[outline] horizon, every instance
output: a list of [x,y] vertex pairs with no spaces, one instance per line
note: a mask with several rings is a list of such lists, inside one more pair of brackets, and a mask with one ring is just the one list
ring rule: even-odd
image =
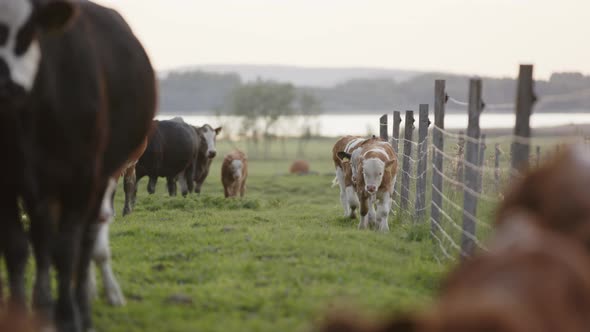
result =
[[155,68],[161,72],[186,67],[214,64],[271,65],[323,68],[379,68],[397,70],[513,78],[518,74],[518,64],[535,64],[535,79],[548,79],[553,72],[578,72],[586,75],[590,74],[590,45],[582,42],[590,32],[590,24],[584,14],[590,11],[590,2],[582,0],[563,0],[557,5],[552,0],[477,0],[417,0],[410,3],[388,0],[327,0],[320,2],[309,0],[288,1],[256,0],[243,1],[219,0],[213,3],[200,0],[188,2],[177,0],[162,1],[156,0],[133,1],[97,0],[98,3],[117,9],[127,20],[150,55]]

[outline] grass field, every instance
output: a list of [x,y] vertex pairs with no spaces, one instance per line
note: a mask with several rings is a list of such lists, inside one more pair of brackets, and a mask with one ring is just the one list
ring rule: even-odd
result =
[[314,320],[332,304],[359,305],[363,310],[379,312],[410,309],[427,303],[437,288],[444,267],[435,262],[426,229],[416,228],[408,221],[392,216],[390,220],[391,232],[386,234],[357,230],[355,221],[342,217],[338,189],[331,186],[333,168],[330,159],[331,140],[309,146],[313,154],[311,168],[323,175],[298,176],[282,175],[288,171],[289,161],[251,161],[247,196],[242,200],[224,200],[219,174],[221,158],[230,145],[220,143],[220,155],[214,163],[201,196],[169,197],[165,193],[165,181],[161,180],[156,195],[148,196],[145,189],[146,179],[141,180],[137,206],[133,214],[125,218],[120,217],[123,195],[120,189],[116,198],[117,219],[110,230],[114,269],[128,302],[124,308],[110,308],[102,298],[95,301],[94,314],[97,331],[307,331]]

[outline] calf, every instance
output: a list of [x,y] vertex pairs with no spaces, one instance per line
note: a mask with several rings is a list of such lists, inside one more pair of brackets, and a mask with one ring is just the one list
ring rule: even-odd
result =
[[[397,171],[397,158],[393,149],[389,143],[376,139],[371,139],[362,144],[360,148],[356,150],[351,154],[344,151],[338,152],[341,157],[351,160],[351,179],[356,182],[356,192],[360,200],[361,207],[360,211],[361,217],[359,224],[359,229],[367,228],[370,222],[376,222],[379,231],[389,231],[388,219]],[[371,216],[368,211],[373,208],[373,204],[377,204],[377,213],[375,221],[371,220]]]
[[179,119],[172,119],[174,120],[154,121],[154,127],[153,132],[148,139],[148,143],[144,153],[140,158],[136,165],[136,173],[137,181],[143,177],[148,175],[149,179],[147,190],[151,194],[155,193],[158,177],[166,177],[168,190],[170,196],[176,196],[176,180],[180,182],[182,195],[185,196],[192,190],[193,164],[197,151],[198,146],[197,141],[197,136],[192,126]]
[[332,150],[334,166],[335,166],[336,176],[333,182],[333,185],[339,184],[340,190],[340,198],[344,211],[344,217],[356,218],[356,210],[360,203],[354,187],[354,183],[352,179],[353,175],[349,161],[351,154],[358,149],[365,143],[371,139],[354,136],[344,136],[336,142]]
[[580,241],[590,250],[590,156],[587,149],[583,146],[570,146],[563,148],[538,168],[533,170],[508,190],[498,212],[496,223],[500,224],[507,221],[506,214],[510,214],[513,209],[523,209],[537,216],[536,220],[549,229],[565,234]]
[[193,164],[193,170],[194,190],[197,194],[201,192],[201,188],[208,175],[211,164],[217,153],[216,150],[216,138],[222,130],[222,127],[214,128],[207,124],[206,124],[201,127],[193,127],[197,135],[197,152]]
[[[4,152],[12,161],[10,166],[3,165],[1,174],[9,167],[15,167],[12,178],[2,180],[3,199],[0,204],[0,219],[2,223],[5,247],[9,267],[12,296],[22,297],[22,267],[26,259],[26,246],[23,247],[16,196],[22,196],[31,221],[30,229],[36,263],[36,275],[33,293],[33,307],[43,316],[55,320],[60,331],[78,331],[92,328],[87,286],[88,270],[98,230],[101,202],[112,174],[124,164],[131,152],[141,145],[149,129],[155,112],[156,96],[155,75],[145,51],[121,16],[113,10],[99,6],[89,1],[64,1],[0,0],[0,111],[2,118],[0,132],[13,133],[2,137],[1,147],[9,146]],[[58,299],[54,314],[49,269],[53,262],[57,272]]]
[[246,180],[248,175],[248,164],[246,155],[242,152],[237,150],[226,155],[223,161],[221,171],[221,178],[224,189],[225,197],[236,197],[239,192],[240,197],[244,197]]
[[320,331],[329,332],[474,332],[484,331],[507,332],[541,332],[564,331],[578,332],[587,331],[590,324],[590,262],[582,245],[559,234],[541,229],[535,217],[522,211],[514,211],[507,219],[508,226],[499,228],[490,245],[491,253],[481,254],[465,262],[453,271],[444,283],[440,297],[431,308],[413,315],[397,315],[383,321],[372,322],[349,316],[337,316],[324,323]]

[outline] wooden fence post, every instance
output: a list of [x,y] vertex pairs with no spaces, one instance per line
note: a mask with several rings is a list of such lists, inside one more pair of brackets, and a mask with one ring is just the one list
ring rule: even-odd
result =
[[403,157],[401,189],[401,200],[400,205],[402,210],[406,210],[408,206],[409,201],[410,187],[410,173],[412,169],[411,164],[412,147],[412,143],[414,124],[414,118],[413,111],[409,110],[405,112],[404,146]]
[[[397,158],[399,163],[399,145],[400,129],[400,125],[402,120],[400,111],[393,111],[393,121],[392,144]],[[395,201],[400,195],[400,180],[398,175],[394,184],[394,196],[392,199]],[[398,165],[398,174],[399,172],[399,164]]]
[[518,82],[516,108],[516,121],[514,129],[514,134],[515,138],[511,148],[513,174],[518,174],[518,172],[526,170],[529,166],[530,146],[529,138],[531,133],[530,126],[530,117],[532,112],[532,108],[536,100],[533,89],[533,65],[520,65]]
[[479,171],[478,192],[481,193],[483,192],[483,182],[485,173],[484,170],[485,157],[486,143],[485,145],[486,135],[482,134],[480,138],[479,152],[479,156],[478,161]]
[[442,179],[443,167],[443,155],[439,151],[444,152],[444,136],[442,131],[445,127],[444,120],[445,115],[446,95],[445,89],[446,81],[444,80],[435,80],[435,92],[434,113],[435,123],[433,133],[433,156],[432,179],[432,184],[433,188],[432,192],[431,213],[431,232],[435,235],[439,233],[439,229],[437,225],[441,225],[441,213],[440,208],[442,208],[443,178]]
[[456,163],[456,179],[459,183],[463,183],[464,179],[464,163],[463,161],[465,157],[465,142],[464,135],[465,135],[464,131],[459,131],[459,136],[457,144]]
[[421,220],[425,216],[426,204],[426,174],[428,158],[428,144],[427,140],[428,134],[428,129],[430,125],[429,114],[429,104],[419,104],[419,123],[418,138],[417,155],[418,163],[417,167],[416,196],[415,215],[417,220]]
[[385,141],[388,141],[388,119],[387,114],[384,114],[380,119],[380,138]]
[[479,120],[482,109],[482,101],[481,97],[482,83],[480,79],[470,79],[469,96],[467,140],[466,145],[465,161],[469,166],[464,169],[465,175],[464,188],[463,230],[461,244],[462,255],[471,256],[475,249],[475,243],[473,239],[476,235],[476,226],[472,216],[477,216],[477,197],[478,177],[477,170],[473,166],[478,164],[478,142],[480,134]]

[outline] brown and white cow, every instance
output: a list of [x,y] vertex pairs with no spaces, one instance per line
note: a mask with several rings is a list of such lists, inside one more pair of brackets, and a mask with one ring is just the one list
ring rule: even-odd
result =
[[[349,159],[351,164],[351,180],[355,182],[356,192],[360,201],[360,209],[361,219],[359,223],[359,229],[367,228],[370,223],[375,223],[380,231],[389,231],[388,219],[397,171],[397,158],[393,149],[389,143],[375,138],[366,141],[357,149],[352,154],[344,151],[339,152],[340,157]],[[373,208],[373,204],[377,204],[376,220],[373,220],[373,216],[370,212]]]
[[221,178],[224,189],[225,198],[231,197],[244,196],[247,177],[248,175],[248,162],[246,156],[242,151],[236,150],[226,155],[223,161],[221,171]]
[[353,176],[349,160],[342,157],[345,157],[361,147],[361,145],[375,138],[365,138],[349,135],[341,138],[336,142],[332,150],[334,164],[336,175],[333,182],[334,187],[337,183],[340,188],[340,198],[342,206],[344,210],[344,217],[356,218],[356,210],[360,204],[354,186]]

